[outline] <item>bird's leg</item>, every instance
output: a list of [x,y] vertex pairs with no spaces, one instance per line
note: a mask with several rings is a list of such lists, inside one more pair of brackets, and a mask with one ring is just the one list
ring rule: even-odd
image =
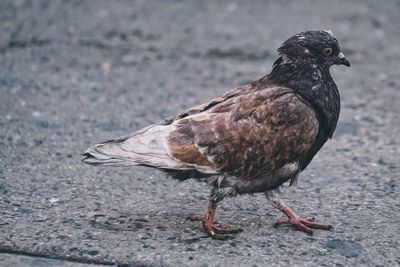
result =
[[268,200],[270,200],[272,205],[276,208],[283,212],[289,219],[282,219],[278,220],[275,224],[276,226],[284,224],[291,224],[297,226],[301,230],[309,234],[313,233],[313,229],[319,229],[328,230],[332,228],[331,225],[315,223],[313,218],[308,218],[302,219],[279,198],[277,190],[273,190],[265,193]]
[[215,236],[215,234],[228,234],[241,232],[241,228],[227,226],[223,226],[214,222],[214,220],[217,204],[213,200],[209,200],[207,212],[203,224],[204,229],[212,236]]
[[223,226],[219,224],[214,222],[214,220],[217,204],[214,200],[209,200],[207,211],[205,216],[193,216],[189,217],[189,220],[194,221],[201,221],[203,222],[203,226],[207,233],[209,233],[211,237],[215,237],[217,233],[218,234],[226,234],[237,233],[242,231],[240,228]]

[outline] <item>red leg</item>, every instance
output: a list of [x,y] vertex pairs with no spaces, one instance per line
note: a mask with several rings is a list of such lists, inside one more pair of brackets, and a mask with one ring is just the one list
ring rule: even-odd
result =
[[208,206],[207,212],[205,216],[193,216],[189,217],[189,220],[194,221],[201,221],[203,222],[203,226],[207,233],[212,237],[216,237],[216,234],[226,234],[237,233],[242,231],[240,228],[223,226],[214,222],[214,220],[216,209],[216,203],[210,200]]
[[309,218],[301,219],[293,210],[286,206],[283,206],[279,209],[289,218],[287,219],[281,219],[277,221],[275,225],[287,224],[291,224],[296,226],[301,230],[309,234],[313,233],[312,229],[316,229],[329,230],[333,227],[332,226],[327,224],[322,224],[316,223],[314,222],[314,218]]
[[279,190],[274,190],[265,192],[266,197],[270,200],[272,205],[276,208],[282,211],[289,219],[281,219],[277,221],[275,225],[290,224],[297,226],[301,230],[309,234],[312,234],[312,229],[319,229],[328,230],[332,228],[331,225],[315,223],[313,218],[308,218],[302,219],[279,198]]

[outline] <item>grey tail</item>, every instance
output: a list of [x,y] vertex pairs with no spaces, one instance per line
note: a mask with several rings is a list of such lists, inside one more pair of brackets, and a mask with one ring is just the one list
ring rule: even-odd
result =
[[82,154],[84,157],[81,161],[87,164],[94,165],[114,166],[118,167],[118,166],[122,167],[136,165],[138,165],[133,163],[133,162],[129,164],[129,161],[120,158],[116,158],[109,155],[105,154],[100,151],[96,151],[96,147],[92,146],[86,152]]
[[151,125],[129,135],[103,142],[89,147],[83,154],[84,158],[81,160],[88,164],[94,165],[115,166],[124,166],[143,165],[163,169],[178,169],[182,168],[182,164],[174,159],[169,153],[167,145],[167,137],[173,126],[171,125]]

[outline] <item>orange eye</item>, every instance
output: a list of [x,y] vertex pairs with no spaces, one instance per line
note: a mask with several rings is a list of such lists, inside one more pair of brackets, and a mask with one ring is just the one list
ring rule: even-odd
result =
[[331,55],[332,51],[332,48],[328,47],[323,49],[323,53],[327,56]]

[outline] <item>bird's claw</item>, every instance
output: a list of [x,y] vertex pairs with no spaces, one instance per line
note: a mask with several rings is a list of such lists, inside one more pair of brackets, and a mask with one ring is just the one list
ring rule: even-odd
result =
[[187,219],[187,220],[192,221],[198,221],[205,222],[205,218],[204,216],[196,215],[191,215],[193,216],[189,216]]
[[213,238],[219,239],[219,235],[229,234],[238,233],[243,231],[241,228],[229,226],[224,226],[218,223],[214,222],[211,223],[206,221],[206,220],[205,216],[192,215],[194,216],[188,216],[187,220],[194,221],[199,221],[203,222],[203,227],[206,232]]
[[229,234],[238,233],[244,231],[240,228],[231,226],[223,226],[219,224],[211,223],[213,224],[207,223],[203,223],[203,226],[205,230],[210,236],[214,238],[218,236],[217,235],[225,234]]
[[305,219],[298,218],[280,219],[276,221],[275,226],[278,226],[284,224],[290,224],[295,226],[299,228],[300,230],[309,234],[312,234],[314,229],[329,230],[333,228],[331,225],[325,224],[315,223],[315,219],[313,217],[309,218],[305,218]]

